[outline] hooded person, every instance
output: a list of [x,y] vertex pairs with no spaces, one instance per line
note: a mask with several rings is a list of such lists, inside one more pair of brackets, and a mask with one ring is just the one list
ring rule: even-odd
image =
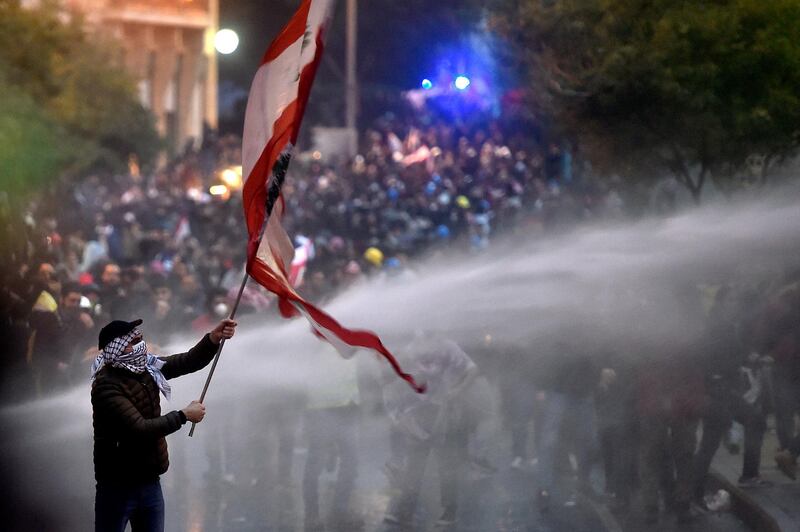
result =
[[164,502],[159,477],[167,471],[169,464],[166,436],[179,430],[187,421],[200,422],[206,413],[203,403],[193,401],[181,410],[172,410],[162,416],[159,393],[169,399],[171,394],[170,379],[200,370],[212,360],[222,340],[232,338],[237,323],[228,319],[223,320],[188,352],[166,357],[157,357],[148,352],[140,327],[142,319],[129,322],[114,320],[100,330],[98,346],[100,353],[91,367],[95,475],[96,481],[95,532],[124,531],[129,521],[133,532],[164,531]]

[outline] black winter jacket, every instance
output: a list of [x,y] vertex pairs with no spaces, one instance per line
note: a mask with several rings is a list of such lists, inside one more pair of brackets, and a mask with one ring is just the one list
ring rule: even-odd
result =
[[[182,416],[176,409],[161,416],[159,389],[148,372],[137,374],[124,369],[106,366],[98,372],[92,385],[91,398],[93,408],[95,477],[98,482],[110,482],[120,484],[132,484],[154,480],[167,471],[169,465],[168,450],[165,436],[179,430],[183,423]],[[213,359],[217,349],[207,334],[196,346],[186,353],[160,358],[166,362],[161,371],[165,378],[169,379],[200,370]]]

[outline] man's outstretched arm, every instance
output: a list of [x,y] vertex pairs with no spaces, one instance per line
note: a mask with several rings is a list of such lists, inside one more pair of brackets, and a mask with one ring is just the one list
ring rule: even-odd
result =
[[200,370],[210,363],[217,351],[220,342],[224,339],[229,339],[234,335],[237,322],[225,318],[214,329],[203,337],[200,342],[187,352],[166,357],[159,357],[166,363],[161,370],[166,379],[170,379]]

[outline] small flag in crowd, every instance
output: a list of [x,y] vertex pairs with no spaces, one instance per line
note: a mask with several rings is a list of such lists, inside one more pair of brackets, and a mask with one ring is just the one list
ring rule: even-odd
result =
[[405,373],[377,335],[368,331],[345,328],[329,315],[303,299],[294,289],[290,276],[295,250],[281,223],[285,208],[281,193],[281,188],[296,141],[313,80],[323,52],[324,36],[329,24],[333,1],[329,0],[303,0],[296,13],[268,48],[256,73],[250,90],[245,117],[243,139],[243,174],[246,178],[243,190],[243,203],[249,239],[247,270],[250,276],[278,297],[281,314],[287,318],[301,314],[307,318],[316,334],[329,342],[344,356],[349,356],[358,348],[373,349],[387,359],[397,374],[419,392],[425,391],[410,374]]
[[191,236],[191,229],[189,221],[188,216],[184,215],[180,217],[180,218],[176,226],[173,237],[173,241],[175,245],[179,245],[181,243],[187,238]]
[[296,247],[295,246],[294,257],[291,264],[291,269],[289,275],[289,280],[292,286],[296,288],[302,286],[306,269],[309,261],[314,258],[315,248],[312,240],[302,235],[298,235],[295,239]]

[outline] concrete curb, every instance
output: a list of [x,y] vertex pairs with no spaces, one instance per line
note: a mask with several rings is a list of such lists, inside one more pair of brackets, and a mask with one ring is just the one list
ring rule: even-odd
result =
[[713,490],[724,489],[731,494],[732,510],[736,516],[746,523],[752,529],[759,532],[782,532],[782,529],[775,518],[768,512],[744,490],[740,488],[731,482],[721,474],[712,469],[709,475],[709,485]]

